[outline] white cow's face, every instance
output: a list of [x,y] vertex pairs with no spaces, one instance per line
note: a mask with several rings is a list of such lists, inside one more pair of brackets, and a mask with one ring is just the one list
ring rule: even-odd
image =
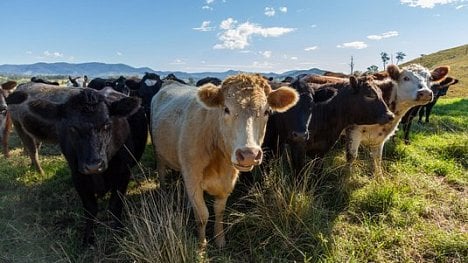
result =
[[294,105],[298,101],[298,96],[295,90],[285,87],[279,89],[272,92],[270,87],[266,81],[260,75],[254,75],[240,74],[229,78],[225,80],[220,88],[211,84],[207,84],[199,88],[198,98],[202,105],[211,110],[216,110],[219,117],[219,122],[212,125],[219,125],[218,129],[223,141],[224,153],[227,154],[233,166],[240,171],[249,171],[256,165],[260,164],[262,160],[263,154],[261,147],[270,110],[285,111]]
[[396,81],[398,85],[397,90],[398,101],[403,102],[407,102],[413,105],[421,105],[429,103],[433,98],[433,93],[430,88],[434,81],[439,81],[446,77],[448,71],[448,67],[440,67],[431,72],[426,68],[416,64],[414,64],[404,67],[400,70],[397,66],[392,65],[392,67],[389,66],[388,70],[392,79]]

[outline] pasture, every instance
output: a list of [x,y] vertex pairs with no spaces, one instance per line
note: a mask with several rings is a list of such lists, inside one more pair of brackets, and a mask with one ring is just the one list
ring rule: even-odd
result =
[[[72,184],[68,167],[57,146],[42,145],[40,159],[46,175],[42,176],[29,167],[29,157],[24,155],[20,141],[14,132],[10,138],[11,158],[0,157],[0,262],[294,262],[468,262],[468,194],[468,100],[464,98],[441,98],[435,107],[429,124],[414,124],[411,146],[403,144],[400,133],[386,145],[384,152],[385,179],[380,180],[370,177],[369,156],[360,152],[354,174],[347,176],[345,166],[344,146],[338,143],[327,156],[324,175],[319,178],[306,174],[298,181],[291,180],[287,164],[276,160],[264,172],[256,171],[254,176],[263,177],[263,184],[248,188],[238,185],[229,199],[225,216],[227,244],[223,250],[217,249],[211,239],[205,251],[198,251],[195,223],[183,191],[182,182],[175,173],[167,191],[158,190],[158,180],[154,170],[154,158],[149,142],[140,166],[133,169],[134,179],[131,183],[124,214],[126,228],[117,233],[107,226],[108,216],[103,212],[106,202],[101,202],[96,246],[89,248],[81,247],[82,209],[80,200]],[[214,218],[209,218],[208,237],[212,237]]]

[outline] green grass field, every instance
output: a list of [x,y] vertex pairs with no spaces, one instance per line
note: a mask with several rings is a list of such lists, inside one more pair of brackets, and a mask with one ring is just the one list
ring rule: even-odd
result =
[[[127,199],[125,230],[118,234],[107,228],[106,200],[101,201],[100,222],[97,228],[98,243],[92,248],[81,248],[82,212],[81,203],[72,185],[67,165],[56,146],[44,145],[41,150],[41,160],[47,176],[42,177],[29,168],[29,159],[23,154],[20,142],[13,132],[11,139],[12,156],[8,159],[0,156],[0,262],[265,262],[468,262],[468,200],[467,196],[468,170],[468,100],[459,98],[440,99],[435,107],[430,124],[413,124],[412,145],[403,144],[400,134],[386,145],[384,154],[385,180],[377,180],[370,176],[370,159],[365,151],[360,152],[356,173],[346,177],[343,146],[339,145],[326,157],[326,173],[320,178],[306,174],[296,181],[290,177],[287,166],[278,161],[274,162],[265,176],[263,184],[247,189],[239,185],[231,196],[226,210],[227,247],[221,250],[217,249],[211,239],[206,250],[198,251],[193,218],[184,195],[181,181],[175,179],[164,193],[157,186],[157,177],[152,169],[154,162],[149,144],[140,168],[136,168]],[[212,221],[207,232],[212,239]]]

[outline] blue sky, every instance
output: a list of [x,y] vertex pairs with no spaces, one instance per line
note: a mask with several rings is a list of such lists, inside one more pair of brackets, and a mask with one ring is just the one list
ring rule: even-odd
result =
[[373,63],[382,68],[380,52],[384,51],[391,54],[401,51],[407,54],[405,61],[428,53],[468,43],[468,0],[319,0],[268,1],[260,0],[186,0],[180,1],[118,0],[0,0],[0,27],[1,33],[0,64],[26,64],[38,62],[56,62],[63,61],[73,63],[91,62],[122,63],[137,67],[148,66],[155,70],[178,70],[192,72],[235,70],[262,72],[282,72],[294,69],[306,69],[315,67],[328,70],[349,72],[350,57],[354,56],[355,70],[364,70]]

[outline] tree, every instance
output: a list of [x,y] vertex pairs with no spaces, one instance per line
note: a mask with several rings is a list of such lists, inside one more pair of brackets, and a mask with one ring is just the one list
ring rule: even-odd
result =
[[372,65],[368,67],[367,70],[368,73],[374,73],[378,72],[378,66],[374,65]]
[[349,65],[350,65],[350,74],[353,75],[354,69],[354,65],[353,56],[351,56],[351,61]]
[[398,65],[400,61],[403,61],[405,56],[406,56],[406,54],[400,51],[401,52],[397,52],[396,55],[397,62],[395,63]]
[[383,67],[385,70],[387,62],[391,59],[390,58],[386,52],[382,52],[380,53],[383,64]]

